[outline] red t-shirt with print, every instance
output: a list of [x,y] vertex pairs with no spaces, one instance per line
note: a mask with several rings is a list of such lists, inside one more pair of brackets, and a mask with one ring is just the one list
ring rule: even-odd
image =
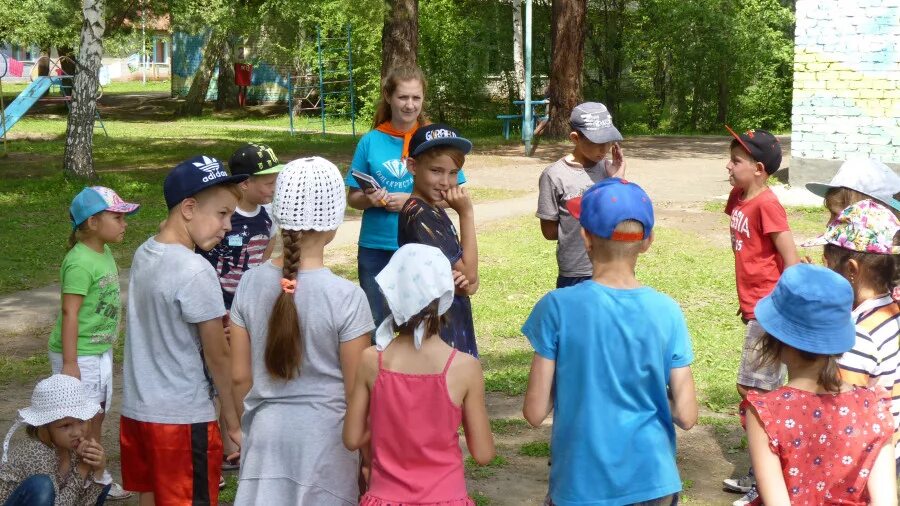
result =
[[772,190],[768,188],[754,198],[747,200],[742,199],[743,189],[735,187],[731,192],[724,212],[731,217],[730,226],[731,240],[735,258],[736,283],[741,313],[745,319],[754,319],[754,309],[757,302],[771,292],[777,282],[784,267],[782,258],[769,234],[780,232],[789,231],[786,213]]

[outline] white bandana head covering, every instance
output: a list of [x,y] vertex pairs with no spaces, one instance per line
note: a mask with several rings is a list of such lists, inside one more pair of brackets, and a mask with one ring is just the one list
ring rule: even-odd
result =
[[290,161],[277,176],[275,194],[273,200],[273,213],[275,221],[283,230],[310,230],[323,231],[336,230],[343,221],[346,204],[346,192],[340,171],[335,165],[323,158],[314,156]]
[[[438,315],[442,315],[448,311],[453,301],[454,285],[451,265],[444,254],[437,248],[420,244],[407,244],[398,249],[392,256],[388,264],[375,278],[385,298],[392,313],[378,327],[375,338],[377,350],[383,350],[394,339],[397,325],[403,325],[434,301],[438,299]],[[424,336],[425,324],[423,320],[414,330],[413,336],[416,349],[420,347]]]

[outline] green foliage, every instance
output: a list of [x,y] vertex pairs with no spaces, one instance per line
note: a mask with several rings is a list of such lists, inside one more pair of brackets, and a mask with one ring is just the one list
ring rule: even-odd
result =
[[471,456],[465,458],[464,465],[466,473],[471,479],[483,479],[493,476],[498,468],[504,467],[507,463],[506,458],[500,455],[496,455],[488,464],[481,466],[475,462]]
[[550,456],[550,446],[548,441],[537,441],[536,442],[524,443],[519,450],[519,454],[526,456],[546,458]]
[[[688,2],[677,0],[643,0],[633,9],[623,9],[624,62],[619,84],[625,92],[622,98],[642,101],[647,109],[619,118],[626,125],[645,126],[651,131],[719,131],[725,121],[737,128],[762,127],[774,130],[783,130],[790,126],[794,18],[790,9],[781,5],[778,0],[699,0]],[[611,82],[590,90],[607,97]]]

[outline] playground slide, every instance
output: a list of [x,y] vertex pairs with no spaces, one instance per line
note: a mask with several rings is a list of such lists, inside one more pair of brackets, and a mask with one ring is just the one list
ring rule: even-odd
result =
[[15,124],[44,94],[50,88],[52,81],[50,77],[43,76],[37,78],[28,85],[4,111],[5,117],[5,124],[0,125],[0,136],[4,136]]

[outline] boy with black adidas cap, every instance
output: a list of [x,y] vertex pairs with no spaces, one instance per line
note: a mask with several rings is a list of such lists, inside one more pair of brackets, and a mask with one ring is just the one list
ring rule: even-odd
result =
[[164,194],[169,213],[158,234],[144,242],[135,252],[130,275],[123,374],[123,401],[120,434],[123,487],[141,493],[140,504],[216,504],[223,454],[210,383],[204,371],[206,366],[220,396],[223,415],[228,422],[229,436],[240,445],[240,426],[232,397],[230,364],[221,319],[226,312],[218,279],[211,264],[195,253],[195,249],[209,250],[221,241],[231,228],[231,216],[241,195],[237,184],[248,179],[247,175],[228,176],[222,163],[211,157],[199,156],[178,164],[167,176],[164,183]]
[[582,225],[580,234],[592,264],[592,279],[552,291],[536,304],[521,330],[535,349],[522,413],[531,425],[538,427],[553,409],[549,495],[544,504],[550,506],[598,504],[670,506],[676,504],[682,484],[675,462],[675,424],[687,431],[696,423],[698,409],[691,367],[693,355],[687,326],[681,309],[673,299],[639,282],[634,275],[638,257],[651,247],[654,218],[651,200],[640,186],[619,178],[608,178],[590,187],[583,196],[568,200],[567,209]]
[[[737,389],[743,399],[750,389],[770,391],[782,386],[785,376],[784,368],[780,364],[763,367],[758,366],[760,341],[765,332],[755,319],[754,310],[757,302],[772,291],[784,269],[800,261],[785,212],[777,197],[767,185],[767,178],[778,170],[782,159],[781,147],[777,138],[765,130],[749,130],[739,135],[726,125],[733,138],[730,147],[730,159],[726,167],[732,187],[724,212],[731,217],[730,226],[731,240],[735,258],[736,283],[740,308],[739,313],[746,327],[741,359],[737,376]],[[745,504],[756,497],[752,469],[747,476],[727,479],[722,483],[727,490],[749,494],[733,503],[737,506]]]
[[[613,124],[611,115],[603,104],[595,102],[581,103],[573,109],[570,118],[571,131],[569,137],[573,144],[573,152],[551,164],[540,174],[538,203],[536,215],[539,219],[542,233],[545,239],[557,241],[556,255],[558,267],[557,288],[568,286],[590,279],[592,270],[591,262],[583,247],[578,220],[570,215],[566,208],[567,201],[580,197],[583,192],[597,182],[609,177],[625,177],[625,162],[619,142],[624,138]],[[611,154],[611,161],[606,155]]]

